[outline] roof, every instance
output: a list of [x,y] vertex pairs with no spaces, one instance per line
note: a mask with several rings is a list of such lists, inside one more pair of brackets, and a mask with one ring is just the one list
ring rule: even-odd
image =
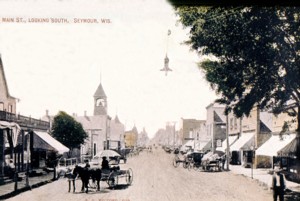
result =
[[103,98],[107,98],[106,94],[105,93],[101,83],[100,83],[94,95],[94,97]]
[[77,119],[75,120],[81,123],[84,129],[92,130],[94,129],[98,130],[102,130],[105,126],[106,122],[106,115],[97,115],[93,116],[77,116],[73,118]]
[[9,99],[10,98],[16,99],[16,98],[11,96],[9,93],[9,92],[6,79],[3,66],[1,55],[0,56],[0,80],[1,78],[2,77],[4,85],[4,89],[6,93],[6,95]]
[[218,123],[222,122],[223,124],[223,121],[219,115],[218,115],[216,111],[213,111],[213,116],[214,114],[213,118],[214,116],[214,122],[220,122]]
[[119,123],[120,124],[121,123],[117,115],[116,114],[115,120],[114,118],[115,123]]
[[251,146],[254,146],[254,133],[242,133],[242,134],[239,138],[239,139],[234,142],[230,147],[230,151],[239,151],[240,149],[249,150]]
[[260,121],[260,131],[263,133],[270,133],[273,132],[269,129],[271,128],[268,128],[266,124],[261,120]]
[[282,149],[294,140],[296,136],[296,134],[291,134],[289,135],[285,135],[284,134],[283,139],[280,139],[279,135],[274,135],[261,146],[256,150],[256,155],[273,156],[277,156],[277,152]]
[[58,141],[52,137],[52,136],[45,132],[35,131],[34,130],[34,134],[39,138],[35,138],[34,141],[33,147],[36,148],[44,149],[49,150],[56,151],[60,154],[62,154],[69,151],[69,148],[68,148]]

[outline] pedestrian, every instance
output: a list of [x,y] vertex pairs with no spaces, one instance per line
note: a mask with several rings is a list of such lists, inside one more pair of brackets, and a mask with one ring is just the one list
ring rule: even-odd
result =
[[284,191],[286,187],[286,182],[284,174],[281,172],[279,167],[277,166],[274,167],[274,172],[272,178],[272,185],[271,189],[273,189],[273,195],[274,201],[277,201],[277,198],[278,196],[280,201],[284,201]]
[[221,158],[222,166],[222,170],[224,170],[226,159],[226,154],[224,154]]
[[108,159],[107,161],[106,157],[102,157],[102,164],[101,165],[102,169],[104,169],[109,170],[110,169]]

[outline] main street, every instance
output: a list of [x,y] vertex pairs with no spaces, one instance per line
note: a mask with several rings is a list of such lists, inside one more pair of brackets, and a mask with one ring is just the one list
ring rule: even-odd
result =
[[[142,152],[138,155],[129,158],[126,164],[120,164],[121,169],[133,168],[133,182],[130,186],[123,188],[109,189],[106,182],[101,182],[101,187],[100,192],[96,192],[93,188],[88,194],[80,192],[81,180],[76,180],[76,193],[68,193],[68,183],[66,179],[60,179],[57,181],[23,193],[9,199],[10,201],[17,200],[28,200],[35,201],[48,200],[83,201],[166,201],[198,200],[219,201],[254,201],[252,200],[261,201],[272,200],[272,196],[271,191],[264,190],[262,186],[259,186],[257,182],[241,175],[236,175],[229,172],[201,172],[193,170],[189,171],[181,166],[174,168],[172,164],[173,154],[165,153],[161,148],[153,149],[153,153]],[[119,179],[119,184],[125,184],[125,181]]]

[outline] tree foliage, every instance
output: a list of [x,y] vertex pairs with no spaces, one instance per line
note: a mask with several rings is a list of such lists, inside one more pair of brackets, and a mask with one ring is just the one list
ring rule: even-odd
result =
[[300,68],[299,64],[300,42],[300,7],[191,7],[184,6],[176,8],[176,12],[180,21],[184,27],[190,29],[189,40],[185,42],[201,55],[207,55],[214,56],[217,60],[209,60],[199,63],[199,67],[204,73],[207,80],[211,86],[221,97],[216,101],[226,105],[226,113],[232,110],[238,118],[244,115],[249,115],[251,109],[256,105],[263,109],[271,109],[276,113],[282,112],[287,101],[292,101],[298,109],[296,115],[298,118],[298,131],[299,129],[300,87]]
[[84,130],[81,124],[75,120],[72,116],[68,115],[66,112],[60,111],[54,118],[54,119],[52,127],[52,134],[54,138],[55,138],[70,149],[71,150],[75,148],[79,148],[81,144],[83,144],[85,139],[89,136],[87,134]]

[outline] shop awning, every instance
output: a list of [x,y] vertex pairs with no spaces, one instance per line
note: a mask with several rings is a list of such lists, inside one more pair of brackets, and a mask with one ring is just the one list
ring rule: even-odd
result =
[[194,148],[194,140],[189,140],[184,144],[182,145],[180,151],[186,151],[188,147]]
[[10,141],[13,147],[15,147],[17,144],[18,135],[19,135],[21,129],[19,125],[16,123],[12,122],[0,121],[0,129],[11,129],[12,132],[11,133],[7,133],[8,140]]
[[33,148],[38,149],[40,149],[52,151],[56,151],[60,154],[62,154],[69,151],[69,148],[68,148],[61,143],[45,132],[34,131],[34,137]]
[[202,149],[202,151],[205,151],[212,150],[212,141],[211,140],[208,142],[207,143]]
[[198,141],[197,143],[196,141],[195,150],[199,150],[200,151],[209,143],[211,143],[211,141]]
[[188,141],[183,145],[186,147],[187,147],[191,146],[193,149],[194,145],[194,140],[190,140]]
[[242,134],[232,145],[231,147],[230,145],[230,151],[248,150],[250,150],[250,147],[254,145],[254,133],[242,133]]
[[279,135],[274,135],[261,146],[255,151],[256,155],[273,156],[277,156],[277,152],[284,148],[286,146],[294,140],[296,136],[295,134],[288,134],[290,135],[285,135],[284,134],[283,139],[280,139]]
[[283,148],[277,152],[279,154],[277,155],[286,156],[297,156],[297,152],[299,152],[298,148],[300,144],[300,136],[295,137],[289,144],[288,144]]
[[[226,139],[222,142],[222,146],[221,147],[217,147],[216,150],[219,151],[225,152],[227,148],[227,139]],[[230,146],[236,141],[238,136],[236,135],[232,136],[228,136],[229,146]]]

